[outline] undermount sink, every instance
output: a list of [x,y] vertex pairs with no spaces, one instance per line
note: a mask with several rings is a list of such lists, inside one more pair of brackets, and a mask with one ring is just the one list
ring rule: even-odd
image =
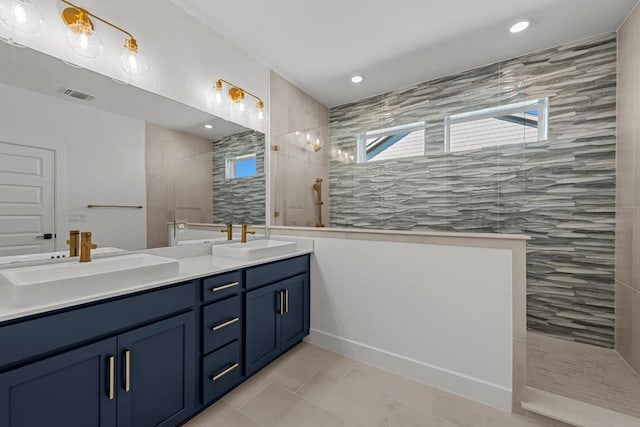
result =
[[294,242],[269,240],[253,240],[246,243],[236,243],[213,246],[212,251],[213,255],[246,260],[252,260],[277,256],[287,254],[295,251],[298,245]]
[[49,302],[53,300],[70,299],[122,289],[172,277],[179,272],[179,262],[175,259],[145,254],[131,254],[119,256],[97,259],[87,263],[73,262],[15,268],[0,270],[0,281],[9,286],[13,304],[20,305],[28,305]]

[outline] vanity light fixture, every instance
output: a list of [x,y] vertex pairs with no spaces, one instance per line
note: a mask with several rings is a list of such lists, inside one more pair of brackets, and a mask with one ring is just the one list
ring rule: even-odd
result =
[[351,78],[351,82],[356,84],[361,83],[364,81],[364,77],[361,75],[355,75]]
[[[209,95],[210,101],[215,105],[219,107],[229,103],[231,103],[232,111],[240,115],[246,114],[249,110],[245,102],[246,94],[256,100],[255,108],[255,112],[251,112],[259,122],[265,119],[264,111],[265,105],[263,100],[245,89],[239,87],[223,79],[218,79],[215,83]],[[223,89],[225,85],[229,87],[227,94],[225,96]]]
[[37,33],[43,23],[42,16],[36,5],[30,0],[0,0],[0,19],[11,29],[22,33],[31,34]]
[[514,34],[519,33],[526,30],[530,25],[532,23],[528,20],[521,20],[510,27],[510,32]]
[[121,57],[121,68],[128,74],[138,76],[144,74],[148,68],[145,58],[138,53],[138,43],[131,33],[116,25],[66,0],[60,0],[64,3],[69,6],[62,11],[62,19],[67,27],[67,39],[71,48],[75,53],[86,57],[93,58],[98,57],[102,49],[102,45],[98,36],[95,32],[95,27],[91,17],[125,34],[126,36]]

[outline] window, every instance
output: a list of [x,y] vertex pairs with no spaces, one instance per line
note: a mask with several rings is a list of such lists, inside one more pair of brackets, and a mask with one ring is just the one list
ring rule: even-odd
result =
[[256,153],[232,158],[227,158],[225,161],[225,179],[235,179],[240,178],[253,177],[257,175],[257,166]]
[[544,99],[517,103],[449,116],[445,118],[445,152],[458,152],[517,143],[542,141],[547,139],[548,99]]
[[406,157],[416,156],[425,154],[425,125],[423,121],[411,124],[366,132],[358,136],[358,163],[395,159]]

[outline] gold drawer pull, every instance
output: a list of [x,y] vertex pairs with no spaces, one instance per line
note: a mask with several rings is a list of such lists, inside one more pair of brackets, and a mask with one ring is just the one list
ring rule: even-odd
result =
[[289,311],[289,290],[285,290],[285,313],[288,313]]
[[233,287],[238,286],[239,284],[239,282],[233,282],[222,286],[216,287],[211,289],[212,292],[216,292],[227,289]]
[[239,367],[239,365],[240,364],[236,363],[234,364],[223,371],[211,378],[212,381],[215,381],[226,375],[235,369]]
[[125,354],[125,391],[128,392],[130,391],[130,366],[131,368],[130,351],[126,349]]
[[108,359],[109,367],[109,380],[108,378],[109,383],[108,396],[109,400],[114,400],[115,396],[114,384],[115,382],[115,357],[111,355]]
[[217,331],[223,328],[233,324],[239,321],[239,318],[237,317],[228,321],[213,327],[212,326],[212,331]]

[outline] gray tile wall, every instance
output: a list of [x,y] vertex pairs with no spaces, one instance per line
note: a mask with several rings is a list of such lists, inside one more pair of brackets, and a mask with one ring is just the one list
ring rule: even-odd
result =
[[[330,136],[333,158],[330,162],[330,223],[332,227],[342,227],[479,232],[522,233],[533,237],[528,246],[528,328],[583,342],[609,347],[614,345],[614,287],[616,148],[616,34],[608,34],[588,40],[562,46],[409,87],[330,109]],[[549,140],[542,142],[523,143],[459,153],[443,153],[444,116],[542,97],[549,97]],[[345,163],[344,153],[355,154],[357,135],[362,132],[426,120],[427,156],[363,164]]]
[[[265,186],[264,163],[265,135],[253,130],[228,136],[212,142],[213,174],[213,211],[214,223],[226,223],[230,222],[236,224],[244,223],[252,225],[265,223]],[[255,153],[256,153],[257,163],[257,175],[253,177],[225,180],[225,159]]]

